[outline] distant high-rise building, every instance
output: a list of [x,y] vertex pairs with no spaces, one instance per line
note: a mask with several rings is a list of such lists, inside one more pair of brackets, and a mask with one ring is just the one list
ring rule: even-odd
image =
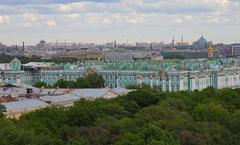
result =
[[232,45],[231,51],[231,55],[234,56],[240,56],[240,44],[232,44],[231,47]]

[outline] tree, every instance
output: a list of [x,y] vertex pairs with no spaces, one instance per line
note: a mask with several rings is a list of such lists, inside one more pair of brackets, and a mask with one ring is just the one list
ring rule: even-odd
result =
[[83,78],[78,78],[75,83],[75,88],[90,88],[91,86],[89,81],[87,80],[89,79]]
[[205,121],[210,122],[215,121],[219,122],[224,123],[226,122],[230,114],[229,113],[221,104],[212,102],[208,102],[210,103],[200,104],[198,105],[194,108],[193,113],[193,117],[198,121]]
[[53,86],[55,87],[64,88],[74,88],[74,84],[75,85],[73,81],[71,81],[60,79],[62,80],[58,80]]
[[114,144],[117,145],[145,145],[144,141],[140,136],[129,133],[125,134],[119,138],[119,140]]
[[[38,110],[24,115],[17,120],[12,120],[5,118],[0,120],[0,144],[5,145],[83,145],[177,145],[236,145],[240,144],[240,112],[238,98],[240,91],[239,89],[235,90],[231,89],[218,90],[211,88],[204,89],[203,91],[165,93],[151,89],[142,88],[141,89],[113,99],[80,100],[70,107],[50,107]],[[75,85],[79,85],[75,82],[85,82],[86,78],[83,78],[76,81],[70,81]],[[0,110],[2,118],[5,110],[1,104]],[[63,81],[63,86],[67,86],[68,82]]]
[[113,126],[119,131],[121,132],[119,133],[136,133],[137,131],[137,122],[133,119],[129,118],[125,117],[127,118],[122,118],[122,119],[115,122]]
[[74,138],[70,140],[69,141],[67,144],[68,145],[89,145],[88,141],[86,139],[80,138]]
[[33,132],[35,131],[29,130],[25,130],[22,128],[13,127],[9,127],[0,130],[0,144],[3,145],[57,145],[61,143],[58,139],[55,139],[49,136],[50,135],[38,134],[38,135]]
[[34,86],[38,88],[44,87],[49,88],[53,87],[56,88],[56,87],[63,88],[100,88],[104,87],[104,80],[102,76],[97,74],[92,74],[90,75],[85,78],[78,78],[77,80],[73,81],[65,80],[61,79],[56,82],[52,85],[47,85],[46,83],[42,82],[37,82]]
[[218,90],[217,95],[216,93],[216,98],[221,101],[225,103],[227,106],[229,111],[234,111],[235,109],[239,109],[240,107],[240,89],[232,90],[234,89],[225,88],[227,89]]
[[100,109],[99,109],[97,104],[94,103],[96,102],[87,101],[83,100],[81,101],[76,103],[75,106],[69,108],[67,111],[68,124],[71,126],[89,126],[93,124],[97,118],[97,117],[101,115]]
[[4,105],[0,104],[0,119],[4,117],[5,115],[4,114],[6,111],[6,109]]
[[38,82],[34,84],[34,87],[38,88],[47,87],[47,84],[43,82]]
[[237,135],[240,140],[240,131],[239,133],[240,127],[240,109],[238,110],[237,110],[232,114],[230,119],[229,120],[229,125],[231,132],[232,132]]
[[91,73],[93,74],[89,74],[87,77],[88,82],[89,81],[91,88],[103,88],[104,86],[104,82],[105,84],[103,77],[100,75],[96,73]]
[[176,135],[175,135],[172,133],[166,130],[164,130],[154,125],[150,124],[145,128],[143,129],[141,133],[141,137],[144,139],[146,144],[155,144],[157,141],[159,144],[160,145],[180,145],[180,143],[177,139]]
[[227,128],[222,125],[221,125],[217,122],[213,122],[208,124],[208,132],[210,135],[210,139],[208,143],[209,144],[224,145],[228,145],[228,144],[230,145],[239,144],[240,142],[236,140],[235,135],[228,130]]
[[139,106],[142,108],[152,105],[156,105],[160,99],[159,100],[158,94],[159,96],[158,92],[152,90],[144,89],[143,90],[139,90],[131,92],[126,96],[131,100],[134,100],[137,104]]

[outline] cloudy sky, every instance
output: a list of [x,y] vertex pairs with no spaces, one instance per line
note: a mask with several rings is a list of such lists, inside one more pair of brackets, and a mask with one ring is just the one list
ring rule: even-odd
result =
[[216,43],[221,42],[229,43],[236,42],[240,42],[240,0],[0,0],[0,42],[8,44],[20,44],[23,40],[28,44],[33,44],[42,39],[49,41],[56,41],[57,38],[60,41],[89,42],[104,43],[115,39],[121,42],[125,42],[128,38],[129,43],[142,40],[150,42],[154,41],[159,42],[163,41],[167,43],[171,41],[173,34],[177,40],[183,35],[185,40],[191,42],[203,35],[210,40]]

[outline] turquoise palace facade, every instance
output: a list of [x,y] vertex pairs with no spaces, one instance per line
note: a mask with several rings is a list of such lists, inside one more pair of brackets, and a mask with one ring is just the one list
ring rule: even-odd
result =
[[22,64],[19,60],[15,58],[15,59],[10,62],[10,63],[5,65],[9,65],[8,69],[0,69],[1,74],[0,75],[0,83],[21,84],[21,83],[26,84],[32,85],[38,82],[44,82],[48,84],[53,84],[59,80],[61,79],[68,80],[75,80],[80,77],[84,77],[85,76],[83,67],[80,67],[80,65],[76,65],[70,64],[69,63],[56,65],[57,64],[52,63],[52,65],[44,66],[45,67],[39,66],[27,66]]
[[163,91],[186,91],[201,90],[208,87],[213,87],[218,89],[227,87],[232,88],[236,88],[240,87],[240,59],[236,58],[225,58],[221,59],[212,60],[204,59],[197,59],[175,60],[149,61],[131,61],[111,62],[95,61],[77,62],[73,64],[68,63],[64,64],[53,64],[52,66],[44,67],[36,67],[24,68],[20,61],[15,58],[9,65],[10,70],[3,69],[1,70],[0,83],[11,83],[15,84],[20,83],[33,84],[37,82],[44,82],[48,84],[52,84],[61,79],[68,80],[75,80],[80,77],[84,77],[89,73],[96,72],[102,75],[105,80],[106,87],[116,88],[117,87],[125,87],[145,84]]
[[146,84],[159,89],[163,91],[182,91],[186,90],[191,91],[196,90],[201,90],[208,87],[213,87],[218,89],[228,87],[235,88],[240,86],[240,79],[239,75],[240,69],[239,65],[240,59],[234,59],[204,60],[206,59],[198,60],[164,60],[160,62],[147,61],[133,62],[124,62],[108,64],[105,64],[102,70],[98,72],[103,75],[107,85],[111,87],[115,87],[119,86],[124,87],[133,85],[137,85]]

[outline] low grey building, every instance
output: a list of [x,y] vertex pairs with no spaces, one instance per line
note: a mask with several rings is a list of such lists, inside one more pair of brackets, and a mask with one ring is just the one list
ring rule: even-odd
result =
[[133,59],[133,55],[129,53],[114,52],[110,52],[112,53],[107,53],[105,56],[105,61],[109,62],[120,61],[132,61]]
[[75,102],[80,100],[80,96],[79,98],[78,96],[68,93],[65,94],[53,96],[44,96],[39,99],[53,106],[63,106],[67,107],[68,106],[72,106],[74,103]]

